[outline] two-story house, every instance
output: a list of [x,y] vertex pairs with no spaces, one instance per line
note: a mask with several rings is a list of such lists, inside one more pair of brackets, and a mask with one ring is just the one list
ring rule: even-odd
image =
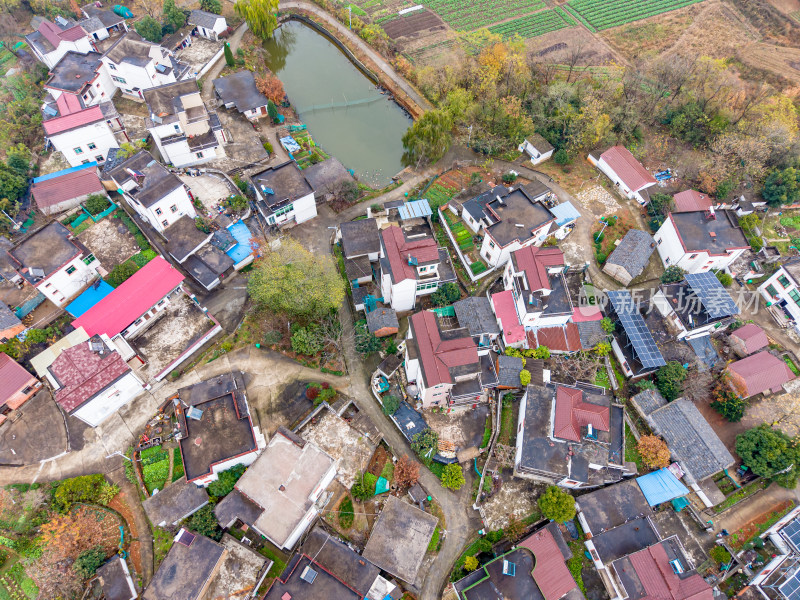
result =
[[800,258],[791,258],[778,268],[776,272],[764,281],[757,289],[773,312],[777,312],[800,334]]
[[728,269],[750,246],[733,211],[710,209],[705,211],[675,212],[670,214],[654,236],[657,250],[665,268],[674,265],[689,273]]
[[314,190],[302,172],[293,160],[289,160],[283,163],[272,166],[252,176],[252,180],[258,201],[257,208],[269,225],[279,227],[290,227],[304,222],[317,216],[317,210]]
[[423,311],[410,316],[409,329],[406,340],[405,365],[407,380],[416,384],[419,391],[418,398],[424,408],[435,406],[468,406],[488,399],[487,391],[496,387],[498,383],[495,365],[487,350],[479,354],[477,346],[468,328],[445,329],[434,311]]
[[413,309],[419,296],[431,294],[444,283],[455,281],[456,277],[449,260],[447,249],[439,248],[429,226],[420,224],[401,228],[396,224],[381,230],[380,269],[380,286],[384,303],[389,304],[395,311],[409,311]]
[[115,156],[110,157],[103,174],[113,181],[128,203],[141,217],[160,233],[185,215],[193,219],[197,216],[192,200],[181,180],[153,158],[148,152],[142,151],[130,158],[119,161]]
[[102,68],[101,54],[94,52],[83,54],[73,51],[66,53],[56,66],[51,69],[50,76],[44,85],[45,89],[55,101],[64,93],[75,95],[81,98],[83,106],[88,107],[112,100],[117,91],[116,87],[105,69]]
[[86,54],[94,50],[89,37],[82,27],[75,22],[58,16],[55,23],[45,19],[41,21],[37,30],[25,37],[26,42],[36,58],[52,69],[62,58],[67,52],[71,51]]
[[120,143],[128,140],[123,123],[112,102],[104,101],[92,106],[85,107],[81,97],[70,93],[61,93],[55,101],[46,101],[43,107],[43,125],[46,142],[62,153],[69,164],[74,167],[92,162],[103,163],[111,150],[120,147]]
[[199,88],[195,79],[189,79],[148,89],[142,93],[151,116],[145,120],[145,124],[156,143],[164,161],[178,167],[182,167],[200,163],[226,155],[223,146],[225,136],[220,121],[216,113],[207,109],[201,97]]
[[91,252],[73,236],[65,226],[55,221],[46,225],[12,247],[7,253],[17,273],[16,282],[24,281],[34,286],[47,298],[59,307],[63,307],[98,278],[99,262]]
[[103,56],[102,60],[115,86],[125,94],[142,100],[144,90],[182,80],[188,77],[190,69],[189,65],[177,61],[169,50],[144,40],[135,32],[129,31],[116,40]]
[[464,203],[462,215],[465,222],[475,233],[484,232],[480,254],[491,268],[506,264],[511,252],[530,245],[540,245],[557,230],[555,216],[542,202],[552,197],[552,191],[538,180],[527,185],[516,189],[498,186]]

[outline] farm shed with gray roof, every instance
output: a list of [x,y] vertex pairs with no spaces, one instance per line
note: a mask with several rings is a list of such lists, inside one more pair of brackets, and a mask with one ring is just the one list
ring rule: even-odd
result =
[[609,275],[624,285],[628,285],[631,281],[642,273],[655,249],[655,243],[653,237],[646,232],[632,228],[626,234],[618,245],[608,258],[603,268],[603,272]]

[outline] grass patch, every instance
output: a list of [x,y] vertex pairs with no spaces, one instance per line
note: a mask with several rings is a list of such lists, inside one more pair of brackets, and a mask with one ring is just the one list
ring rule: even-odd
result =
[[637,442],[627,422],[625,424],[625,460],[629,462],[634,462],[637,467],[637,471],[641,473],[648,471],[645,467],[641,456],[637,449]]
[[610,382],[607,371],[604,367],[599,369],[595,377],[594,384],[607,389],[611,388]]
[[587,591],[582,577],[582,573],[585,557],[584,552],[585,548],[580,540],[574,540],[568,544],[573,556],[567,561],[567,566],[572,576],[582,593],[586,595]]
[[338,521],[340,526],[344,529],[348,529],[353,526],[354,518],[354,509],[352,501],[349,495],[339,504]]
[[800,370],[794,362],[788,355],[784,355],[783,358],[784,361],[795,376],[800,376]]
[[491,437],[492,429],[491,416],[487,416],[485,423],[485,426],[482,441],[480,447],[482,449],[487,447],[489,443]]
[[487,553],[491,553],[492,545],[490,541],[484,537],[479,537],[479,538],[466,547],[456,562],[451,577],[451,581],[457,581],[465,575],[464,564],[466,557],[476,555],[484,552]]
[[445,466],[444,464],[434,461],[432,461],[428,467],[431,472],[439,479],[441,480],[442,478]]
[[184,473],[184,468],[181,456],[180,449],[173,449],[173,470],[172,483],[183,477]]
[[386,479],[390,484],[392,481],[395,467],[394,463],[391,459],[386,462],[383,468],[380,475]]
[[273,578],[277,577],[282,573],[286,566],[286,564],[284,560],[270,548],[263,546],[257,550],[260,554],[268,559],[273,561],[273,564],[268,573],[267,578]]
[[439,548],[440,538],[440,529],[438,524],[435,529],[432,537],[427,548],[427,552],[437,552]]
[[761,534],[772,526],[782,517],[795,507],[795,502],[792,500],[787,500],[780,505],[773,511],[765,514],[749,523],[732,534],[730,538],[730,544],[735,550],[739,550],[748,542],[756,536]]
[[761,490],[764,489],[769,485],[768,481],[760,480],[745,486],[737,491],[720,504],[713,507],[714,513],[720,513]]
[[506,445],[510,445],[512,435],[514,432],[514,407],[513,402],[504,399],[502,403],[501,422],[498,443]]
[[173,536],[167,531],[159,527],[153,527],[153,545],[155,568],[157,569],[166,556],[173,543]]

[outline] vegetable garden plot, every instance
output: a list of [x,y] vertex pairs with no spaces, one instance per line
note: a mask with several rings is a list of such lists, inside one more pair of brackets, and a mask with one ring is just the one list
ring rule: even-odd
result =
[[542,11],[494,26],[488,28],[490,32],[506,37],[510,37],[514,35],[519,35],[524,38],[533,38],[556,30],[575,25],[574,20],[564,11],[560,7],[555,9]]
[[531,12],[545,7],[545,0],[426,0],[423,4],[439,15],[454,29],[461,30],[472,30],[487,26],[502,20]]
[[569,12],[593,32],[618,26],[688,6],[703,0],[570,0],[565,6]]

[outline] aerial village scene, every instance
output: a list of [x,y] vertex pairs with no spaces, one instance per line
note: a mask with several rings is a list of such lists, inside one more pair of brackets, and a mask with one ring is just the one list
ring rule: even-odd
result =
[[0,600],[800,600],[800,0],[285,0],[0,0]]

